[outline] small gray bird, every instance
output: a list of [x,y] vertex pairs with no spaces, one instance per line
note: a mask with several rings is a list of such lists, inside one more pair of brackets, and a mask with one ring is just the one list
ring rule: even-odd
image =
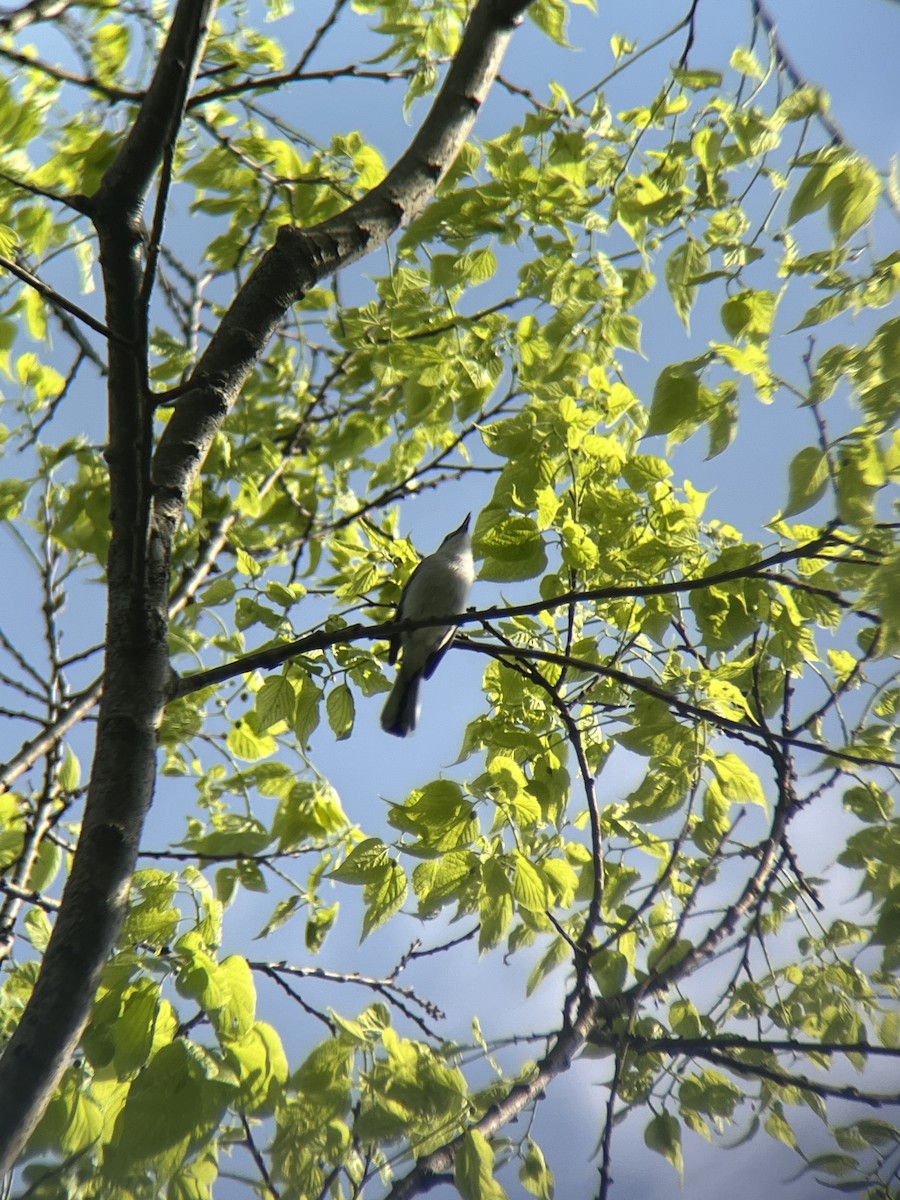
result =
[[[397,620],[459,615],[463,613],[474,578],[474,565],[469,534],[470,513],[458,528],[446,536],[437,550],[419,563],[403,589],[396,613]],[[421,680],[430,678],[452,641],[456,631],[456,625],[440,625],[397,633],[391,638],[389,660],[392,665],[402,649],[402,658],[394,684],[381,715],[382,729],[395,736],[404,737],[415,730],[419,711],[418,691]]]

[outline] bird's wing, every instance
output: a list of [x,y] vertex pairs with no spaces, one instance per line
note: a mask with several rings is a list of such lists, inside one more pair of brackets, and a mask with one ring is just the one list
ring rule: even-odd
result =
[[[415,568],[403,588],[393,618],[399,622],[406,618],[405,605],[411,584],[421,569],[422,561]],[[391,665],[395,664],[401,647],[401,635],[398,631],[390,637],[388,661]]]

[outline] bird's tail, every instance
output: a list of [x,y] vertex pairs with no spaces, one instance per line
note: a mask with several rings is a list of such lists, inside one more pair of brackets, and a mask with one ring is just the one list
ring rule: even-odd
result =
[[405,737],[415,730],[419,709],[418,695],[421,676],[419,672],[409,675],[404,674],[402,665],[381,714],[381,725],[384,731],[399,737]]

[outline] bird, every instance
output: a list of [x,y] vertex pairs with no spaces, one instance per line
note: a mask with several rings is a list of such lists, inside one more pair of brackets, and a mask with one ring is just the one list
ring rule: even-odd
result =
[[[436,551],[419,562],[403,589],[395,615],[397,621],[457,615],[463,613],[474,578],[474,564],[469,533],[470,513],[459,526],[446,536]],[[402,657],[396,678],[381,715],[381,726],[384,731],[398,737],[405,737],[415,730],[420,710],[419,689],[421,681],[431,677],[456,634],[456,624],[446,624],[394,633],[390,640],[389,661],[393,666],[402,650]]]

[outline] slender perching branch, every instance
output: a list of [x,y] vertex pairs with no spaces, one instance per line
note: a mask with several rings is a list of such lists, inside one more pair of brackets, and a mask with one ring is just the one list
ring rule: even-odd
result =
[[[624,687],[659,699],[683,716],[699,719],[757,745],[768,738],[781,743],[856,765],[897,766],[893,760],[850,750],[841,750],[813,740],[765,730],[755,723],[727,717],[709,708],[683,699],[648,677],[636,676],[616,667],[530,647],[499,646],[484,642],[459,640],[458,648],[495,657],[512,656],[525,661],[542,661],[611,679]],[[294,658],[340,645],[388,639],[395,633],[446,624],[446,616],[417,620],[391,621],[375,625],[352,624],[338,630],[320,630],[293,640],[246,655],[229,663],[179,678],[173,677],[169,698],[174,699],[258,670],[270,670]],[[523,605],[469,611],[454,618],[458,626],[477,623],[526,611],[539,612],[570,603],[571,596]],[[692,585],[698,581],[685,581],[680,585],[672,585],[671,590]],[[619,592],[626,589],[606,589]],[[597,593],[585,593],[588,598]]]
[[503,649],[474,641],[459,642],[459,648],[498,657],[509,654],[519,657],[542,661],[611,679],[624,687],[661,700],[680,715],[704,721],[726,733],[731,733],[757,747],[770,739],[782,745],[821,754],[828,757],[858,765],[879,766],[896,769],[898,765],[895,760],[860,752],[846,751],[831,747],[824,743],[766,730],[754,723],[730,718],[701,705],[683,699],[651,679],[633,675],[620,669],[557,653],[528,648]]
[[69,83],[95,93],[110,102],[131,101],[140,101],[141,93],[121,88],[101,82],[98,78],[68,70],[56,64],[39,58],[33,55],[16,52],[8,47],[0,47],[0,57],[34,71],[40,72],[50,78],[62,83]]
[[[47,913],[56,913],[59,909],[59,901],[45,896],[37,890],[22,888],[0,876],[0,893],[18,902],[43,909]],[[8,924],[8,918],[0,918],[0,930],[4,930]]]
[[[302,79],[319,78],[332,79],[334,75],[327,71],[308,74],[304,70],[327,34],[335,25],[348,0],[334,0],[331,10],[325,20],[315,31],[308,45],[290,71],[258,77],[246,78],[220,88],[213,88],[192,98],[189,108],[194,109],[207,103],[260,90],[272,90],[289,83],[296,82]],[[354,66],[339,70],[339,74],[348,74],[356,77],[384,79],[387,75],[393,78],[408,77],[409,72],[376,72],[359,70]]]
[[[460,615],[456,623],[461,626],[521,615],[534,615],[568,606],[573,600],[601,602],[629,597],[640,598],[660,594],[679,594],[742,578],[762,578],[785,584],[793,582],[786,576],[768,571],[773,566],[815,555],[827,539],[827,535],[793,549],[779,552],[746,567],[697,578],[650,585],[618,586],[562,595],[515,606],[494,606]],[[172,699],[257,670],[274,669],[294,657],[340,644],[379,640],[400,629],[428,627],[428,621],[366,625],[351,625],[333,632],[315,632],[289,642],[245,655],[228,663],[177,679],[172,688]],[[56,723],[24,745],[0,770],[0,795],[49,748],[85,716],[97,702],[102,691],[99,679],[71,703]],[[792,738],[791,745],[860,764],[891,765],[883,760],[833,750],[816,742]],[[623,672],[620,682],[640,690],[647,690],[667,701],[670,694],[648,680],[637,680]],[[174,595],[172,613],[181,610],[212,563],[205,563],[198,580],[184,593],[180,587]],[[593,663],[580,663],[578,667],[615,678],[612,669]],[[759,737],[761,730],[732,721],[728,727]],[[721,725],[726,719],[696,706],[697,714]],[[214,545],[220,550],[230,526],[230,520]],[[473,643],[466,647],[479,652],[490,652],[483,644]],[[850,605],[837,593],[828,593],[835,602]],[[874,620],[874,614],[858,611],[860,617]],[[433,624],[443,623],[443,618],[429,622]]]
[[624,1057],[627,1051],[617,1051],[614,1057],[613,1074],[609,1084],[606,1106],[606,1113],[601,1143],[600,1185],[597,1200],[608,1200],[609,1190],[612,1183],[611,1167],[612,1159],[612,1134],[616,1103]]
[[96,706],[102,693],[102,680],[98,679],[79,695],[73,698],[53,723],[49,724],[36,736],[23,744],[17,752],[0,770],[0,794],[9,790],[12,784],[51,749]]
[[[487,621],[520,616],[533,616],[567,607],[573,603],[604,603],[626,598],[640,599],[658,595],[678,595],[744,579],[758,578],[764,580],[770,567],[817,556],[830,539],[832,526],[828,526],[822,535],[797,547],[777,552],[753,564],[692,578],[656,584],[620,585],[564,593],[557,596],[515,605],[494,606],[461,614],[454,620],[458,627]],[[358,640],[373,640],[395,631],[422,628],[445,623],[445,617],[435,619],[378,626],[353,625],[331,634],[312,633],[290,642],[246,655],[227,664],[184,677],[173,690],[176,697],[256,669],[274,668],[296,655],[336,644]]]
[[264,1157],[256,1145],[249,1122],[244,1112],[240,1112],[240,1119],[244,1131],[245,1145],[258,1170],[268,1195],[278,1200],[280,1194],[275,1187],[268,1170]]

